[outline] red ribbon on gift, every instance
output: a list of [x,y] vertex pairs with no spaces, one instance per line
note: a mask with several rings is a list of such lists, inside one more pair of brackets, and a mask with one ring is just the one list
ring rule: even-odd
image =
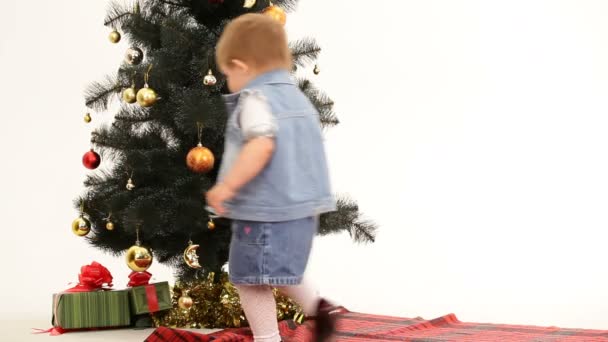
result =
[[157,293],[155,285],[149,285],[149,281],[152,275],[148,272],[132,272],[129,276],[130,281],[127,285],[128,287],[145,286],[146,296],[149,312],[155,312],[159,311],[159,306]]
[[69,331],[59,327],[54,327],[52,328],[47,329],[31,328],[35,331],[31,332],[34,334],[42,334],[49,333],[51,337],[52,336],[57,336]]
[[149,311],[151,312],[155,312],[159,311],[159,306],[156,288],[154,285],[146,285],[145,287],[148,306]]

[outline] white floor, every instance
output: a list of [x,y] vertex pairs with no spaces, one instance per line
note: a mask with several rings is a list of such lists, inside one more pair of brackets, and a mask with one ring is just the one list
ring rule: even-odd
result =
[[[36,328],[45,329],[50,328],[50,319],[45,317],[27,318],[24,317],[20,318],[2,319],[0,322],[0,341],[5,342],[24,342],[34,341],[61,342],[68,341],[73,342],[80,341],[84,342],[131,341],[143,341],[153,332],[154,328],[134,330],[136,329],[124,329],[106,330],[90,332],[73,332],[51,337],[47,334],[32,334],[32,328]],[[203,333],[210,333],[216,330],[207,330],[201,329],[192,331]]]

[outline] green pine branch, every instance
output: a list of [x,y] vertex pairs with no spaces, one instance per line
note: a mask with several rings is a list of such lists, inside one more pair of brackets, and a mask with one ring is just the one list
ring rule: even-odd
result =
[[156,0],[159,1],[161,3],[173,6],[186,8],[189,7],[185,4],[167,0]]
[[377,229],[377,225],[373,222],[363,218],[359,210],[357,203],[351,199],[343,197],[337,199],[337,211],[321,215],[319,232],[322,236],[347,230],[352,238],[355,242],[374,242]]
[[321,51],[321,49],[314,39],[310,38],[303,38],[305,39],[298,40],[294,42],[290,42],[289,45],[293,58],[293,64],[302,67],[309,63],[310,63],[317,59]]
[[128,130],[110,129],[106,127],[102,127],[92,132],[91,137],[91,143],[97,146],[110,149],[126,151],[141,150],[166,149],[167,145],[162,137],[162,133],[157,131],[154,127],[147,127],[137,134],[132,131]]
[[135,14],[134,11],[135,10],[134,6],[129,7],[128,8],[126,4],[117,2],[118,1],[113,1],[109,4],[106,16],[104,20],[104,25],[118,29],[121,28],[124,23],[130,21]]
[[299,79],[298,82],[299,87],[305,94],[316,108],[319,113],[319,115],[322,127],[326,128],[335,126],[340,123],[333,109],[334,102],[324,93],[317,89],[309,80],[305,79]]
[[286,11],[286,12],[290,12],[294,11],[297,7],[298,0],[273,0],[272,3],[280,7]]
[[110,101],[118,96],[123,88],[130,86],[125,81],[124,83],[115,78],[107,75],[104,80],[94,82],[88,86],[85,92],[85,103],[87,107],[97,111],[103,111],[107,110]]
[[114,117],[116,121],[126,124],[146,123],[155,120],[155,117],[147,110],[143,108],[136,104],[131,104],[129,105],[125,105]]

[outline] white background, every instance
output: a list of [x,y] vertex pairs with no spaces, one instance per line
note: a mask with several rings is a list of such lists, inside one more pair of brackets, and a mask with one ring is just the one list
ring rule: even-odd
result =
[[[328,133],[328,146],[335,189],[356,198],[364,212],[381,226],[375,245],[354,245],[346,235],[318,239],[309,271],[323,294],[356,311],[430,319],[453,311],[461,320],[608,329],[608,284],[606,239],[608,196],[608,20],[608,2],[600,0],[512,0],[508,1],[436,0],[383,1],[303,0],[297,13],[288,15],[290,37],[315,36],[323,47],[320,76],[309,74],[335,101],[342,124]],[[103,255],[72,234],[69,225],[76,215],[71,200],[80,193],[86,171],[81,163],[92,127],[113,113],[93,114],[93,124],[84,124],[83,88],[90,82],[116,70],[128,43],[113,45],[106,40],[109,30],[102,25],[107,1],[29,1],[3,0],[0,15],[0,92],[1,220],[2,228],[0,317],[50,317],[51,294],[75,280],[81,265],[97,259],[112,270],[118,286],[125,286],[128,270],[122,259]],[[156,263],[150,270],[158,280],[169,279],[171,271]]]

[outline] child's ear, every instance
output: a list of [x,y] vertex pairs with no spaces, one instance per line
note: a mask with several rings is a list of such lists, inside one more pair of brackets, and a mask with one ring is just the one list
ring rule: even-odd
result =
[[249,66],[244,62],[242,60],[236,59],[232,59],[231,62],[234,68],[241,71],[245,73],[249,72],[250,70]]

